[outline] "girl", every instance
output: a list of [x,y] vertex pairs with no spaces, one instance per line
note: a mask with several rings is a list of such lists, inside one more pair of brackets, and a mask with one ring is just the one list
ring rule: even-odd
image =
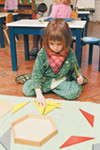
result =
[[4,10],[8,12],[15,12],[15,14],[18,10],[18,0],[5,0],[5,3]]
[[[46,17],[47,18],[43,17],[43,19],[47,19],[51,17],[52,18],[64,18],[69,19],[71,16],[72,10],[69,4],[71,3],[71,0],[54,0],[53,7],[52,5],[52,10],[50,16]],[[36,38],[34,39],[33,40],[33,47],[31,51],[30,52],[30,56],[37,56],[38,48],[38,35],[36,40]]]
[[64,18],[69,19],[71,16],[72,10],[69,4],[71,3],[71,0],[54,0],[54,4],[52,5],[52,9],[51,13],[49,17],[54,18]]
[[[83,83],[83,79],[81,73],[81,71],[77,62],[77,60],[73,51],[69,46],[70,46],[72,39],[71,32],[67,23],[67,22],[62,19],[52,19],[54,20],[50,21],[46,29],[44,37],[43,42],[44,47],[40,50],[38,54],[35,62],[33,71],[32,75],[32,79],[26,82],[23,87],[23,93],[27,96],[35,96],[36,94],[37,103],[46,107],[45,98],[42,93],[48,93],[46,92],[52,91],[59,96],[69,100],[75,99],[79,97],[81,93],[82,89],[81,84]],[[76,66],[78,71],[78,79],[76,76],[74,72],[74,66]]]

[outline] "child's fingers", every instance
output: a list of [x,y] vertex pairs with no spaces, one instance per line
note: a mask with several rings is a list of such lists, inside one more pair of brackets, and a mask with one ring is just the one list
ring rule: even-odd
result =
[[47,106],[45,102],[43,102],[44,107],[46,107]]
[[39,101],[41,102],[37,102],[38,107],[40,105],[42,108],[43,106],[46,107],[46,103],[43,101]]

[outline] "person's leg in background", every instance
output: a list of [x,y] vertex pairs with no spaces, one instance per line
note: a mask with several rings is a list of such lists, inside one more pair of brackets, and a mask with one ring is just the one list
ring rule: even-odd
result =
[[33,46],[30,52],[30,56],[32,56],[36,57],[38,52],[41,48],[42,44],[39,45],[39,40],[41,40],[41,36],[39,35],[33,35]]

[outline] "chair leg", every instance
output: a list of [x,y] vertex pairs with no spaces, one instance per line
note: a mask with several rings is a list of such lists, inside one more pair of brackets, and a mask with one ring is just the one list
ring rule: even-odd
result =
[[74,43],[73,40],[70,46],[73,50],[73,45]]
[[15,35],[15,39],[17,43],[18,41],[18,40]]
[[89,55],[88,64],[92,64],[92,60],[93,50],[93,45],[91,43],[89,46]]
[[100,44],[99,47],[99,64],[98,71],[100,71]]
[[81,44],[81,47],[80,56],[81,54],[80,59],[80,65],[81,67],[82,59],[82,50],[84,45]]
[[4,30],[4,33],[6,37],[8,43],[10,46],[10,42],[9,37],[6,30]]

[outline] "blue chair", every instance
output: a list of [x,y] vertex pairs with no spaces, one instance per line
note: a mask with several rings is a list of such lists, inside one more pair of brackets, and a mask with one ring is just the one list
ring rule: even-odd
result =
[[[95,37],[83,37],[81,40],[81,45],[82,47],[86,45],[89,44],[89,51],[88,64],[92,64],[92,60],[93,50],[93,45],[98,45],[99,47],[99,64],[98,71],[100,71],[100,39]],[[76,38],[74,38],[73,41],[74,43],[76,40]],[[82,56],[82,48],[81,49],[81,58]]]

